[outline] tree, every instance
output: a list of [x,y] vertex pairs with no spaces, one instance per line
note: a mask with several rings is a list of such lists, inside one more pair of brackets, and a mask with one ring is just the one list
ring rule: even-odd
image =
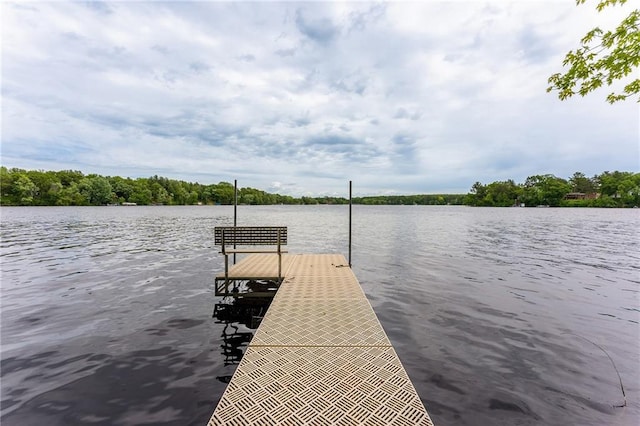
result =
[[571,191],[571,185],[565,180],[552,175],[548,174],[546,175],[536,175],[528,177],[524,185],[522,200],[529,206],[540,205],[559,206],[565,195]]
[[152,200],[152,194],[151,190],[147,186],[147,179],[140,178],[135,180],[133,186],[133,190],[130,197],[129,196],[129,201],[135,203],[139,205],[146,205],[151,204]]
[[487,194],[487,189],[481,182],[477,181],[472,185],[470,192],[466,197],[465,204],[476,206],[482,206],[485,198]]
[[227,182],[221,182],[215,185],[214,196],[214,202],[221,204],[233,204],[234,200],[234,185]]
[[621,181],[618,187],[618,190],[621,195],[622,201],[625,205],[630,207],[635,206],[640,206],[640,172],[635,174],[627,177]]
[[128,201],[134,190],[132,181],[129,179],[125,179],[121,177],[117,176],[109,179],[113,192],[117,198],[120,203]]
[[633,173],[629,172],[624,172],[616,171],[612,172],[606,171],[599,176],[600,190],[602,194],[616,198],[620,195],[620,186],[623,181],[633,176]]
[[188,199],[190,196],[189,192],[185,188],[186,182],[181,182],[174,180],[170,180],[168,184],[167,190],[170,196],[172,204],[177,204],[181,205],[186,204],[191,204]]
[[601,198],[609,198],[613,201],[611,203],[620,207],[627,206],[631,207],[640,205],[640,173],[636,173],[615,171],[613,172],[606,171],[597,177],[600,183]]
[[166,189],[156,180],[150,179],[150,183],[149,188],[151,190],[152,198],[153,202],[159,204],[166,204],[169,202],[170,196]]
[[55,205],[57,201],[58,193],[62,189],[62,185],[56,173],[51,171],[31,170],[26,172],[29,178],[37,187],[36,194],[33,201],[33,205]]
[[317,202],[314,198],[306,196],[302,196],[304,197],[301,197],[302,203],[306,205],[309,204],[317,204]]
[[87,198],[81,194],[80,189],[80,183],[72,182],[69,186],[63,187],[60,191],[57,198],[56,205],[61,206],[75,206],[88,205]]
[[[640,66],[640,10],[635,9],[621,22],[615,30],[605,31],[597,27],[588,32],[581,40],[581,46],[574,51],[567,53],[563,62],[563,66],[570,66],[566,74],[556,73],[549,77],[547,92],[557,90],[559,99],[564,100],[576,94],[576,87],[578,85],[577,93],[583,96],[600,87],[605,83],[609,86],[615,81],[623,79]],[[610,104],[640,94],[640,79],[636,78],[627,84],[621,93],[612,92],[606,98]],[[600,13],[606,6],[623,5],[628,0],[600,0],[596,8]],[[579,6],[587,0],[575,0]]]
[[[522,194],[522,190],[511,178],[510,180],[493,182],[487,186],[487,197],[489,197],[494,206],[498,206],[507,207],[516,204]],[[487,199],[487,204],[490,202]]]
[[37,192],[37,187],[26,174],[21,173],[16,176],[13,184],[14,192],[20,205],[32,205],[34,196],[36,196]]
[[597,186],[595,182],[590,178],[586,177],[583,173],[579,172],[575,172],[573,176],[568,180],[572,186],[572,191],[579,193],[591,194],[597,192]]
[[109,182],[105,177],[94,175],[90,175],[80,181],[79,188],[80,192],[87,200],[91,205],[103,205],[109,203],[112,199],[113,195],[111,186]]
[[69,186],[73,183],[79,183],[84,176],[82,172],[78,171],[68,170],[63,170],[61,171],[55,172],[60,183],[65,187]]
[[465,198],[465,204],[475,206],[504,207],[512,206],[518,202],[522,194],[522,187],[516,184],[512,179],[505,181],[497,181],[487,185],[483,185],[479,182],[474,183],[469,194]]
[[12,200],[13,180],[13,174],[4,166],[0,166],[0,200],[3,205],[8,205],[12,204]]
[[199,196],[197,191],[191,191],[188,195],[187,199],[186,200],[186,204],[193,205],[198,203]]

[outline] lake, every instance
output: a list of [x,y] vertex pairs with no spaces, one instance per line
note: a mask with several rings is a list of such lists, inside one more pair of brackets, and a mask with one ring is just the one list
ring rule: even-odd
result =
[[[455,206],[353,206],[353,269],[436,425],[637,425],[640,420],[640,209],[471,208]],[[1,208],[1,420],[2,425],[205,425],[236,366],[223,352],[228,325],[211,317],[215,304],[223,301],[213,295],[213,277],[223,269],[223,260],[213,242],[213,227],[233,224],[233,207],[227,206],[79,207]],[[348,206],[238,206],[238,225],[288,225],[289,249],[291,253],[348,253]],[[247,334],[251,329],[236,323],[234,330]],[[627,407],[615,407],[624,403],[619,376],[626,392]]]

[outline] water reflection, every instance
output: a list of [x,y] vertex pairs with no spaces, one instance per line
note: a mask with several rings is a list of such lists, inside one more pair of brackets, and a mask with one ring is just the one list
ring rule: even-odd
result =
[[[110,343],[122,349],[116,353],[87,352],[77,355],[72,348],[62,348],[57,351],[41,351],[31,355],[13,356],[2,359],[2,374],[12,385],[3,385],[2,406],[3,410],[2,425],[33,425],[38,424],[61,425],[127,425],[150,424],[174,425],[199,424],[211,413],[211,396],[206,390],[212,388],[212,365],[207,348],[194,351],[175,343],[185,331],[205,327],[206,321],[187,318],[175,318],[136,332],[123,339],[111,338]],[[145,342],[146,349],[125,350],[128,340]],[[85,348],[97,348],[99,338],[87,340]]]
[[[244,297],[239,299],[228,297],[215,304],[212,317],[217,320],[216,322],[224,325],[221,335],[221,350],[224,360],[224,365],[226,366],[239,364],[246,349],[253,336],[253,330],[257,329],[262,319],[266,313],[272,299],[267,297]],[[231,376],[218,376],[217,379],[224,383],[229,383]]]

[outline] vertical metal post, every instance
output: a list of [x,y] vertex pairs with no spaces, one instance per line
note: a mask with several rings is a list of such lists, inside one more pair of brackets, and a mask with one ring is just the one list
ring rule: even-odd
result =
[[282,267],[282,263],[281,242],[281,229],[278,229],[277,236],[277,241],[278,261],[278,285],[280,285],[282,281],[282,272],[281,274]]
[[[234,229],[237,225],[237,179],[235,179],[234,182]],[[233,263],[235,266],[236,262],[236,254],[234,251],[233,257]],[[236,242],[234,237],[234,244],[233,247],[235,251],[236,248]],[[234,236],[235,236],[235,230],[234,232]]]
[[229,288],[229,278],[228,274],[229,270],[228,263],[228,254],[226,253],[225,242],[225,235],[226,233],[224,229],[221,231],[222,241],[222,254],[224,255],[225,259],[225,294],[228,294]]
[[349,267],[351,267],[352,263],[351,257],[352,249],[352,181],[349,181],[349,253],[348,257],[349,263]]

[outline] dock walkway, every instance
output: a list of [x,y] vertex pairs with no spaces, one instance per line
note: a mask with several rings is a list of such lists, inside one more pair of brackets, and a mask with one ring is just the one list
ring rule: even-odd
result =
[[[208,424],[229,426],[368,425],[411,426],[432,425],[431,420],[353,272],[342,255],[328,254],[284,255],[283,260],[283,281],[214,412]],[[272,267],[273,255],[252,254],[229,269],[230,276],[259,276],[259,269]]]

